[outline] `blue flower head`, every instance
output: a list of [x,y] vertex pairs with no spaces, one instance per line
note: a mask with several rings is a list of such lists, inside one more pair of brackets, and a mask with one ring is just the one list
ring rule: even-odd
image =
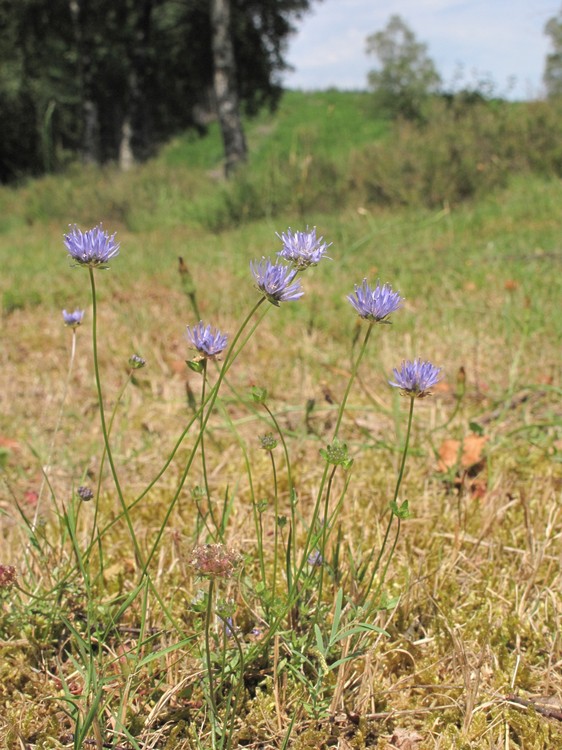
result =
[[250,267],[258,289],[268,301],[278,307],[280,302],[295,301],[303,296],[304,292],[301,290],[300,281],[293,282],[298,271],[294,268],[278,263],[274,264],[268,259],[263,258],[261,261],[251,262]]
[[193,329],[187,326],[187,335],[191,343],[203,358],[210,359],[217,357],[227,346],[228,336],[222,333],[217,329],[212,329],[210,325],[205,326],[201,320]]
[[277,254],[289,262],[293,267],[300,271],[304,270],[309,267],[317,265],[323,257],[327,257],[325,253],[332,243],[327,244],[323,241],[323,237],[316,238],[316,227],[309,231],[307,226],[307,232],[298,231],[294,232],[289,228],[287,232],[280,235],[276,233],[278,238],[283,242],[283,249]]
[[407,360],[402,362],[400,370],[393,368],[394,381],[388,381],[391,386],[399,388],[403,394],[415,398],[422,398],[430,395],[430,388],[441,380],[441,368],[436,367],[430,361],[423,361],[417,359],[413,361]]
[[109,261],[119,254],[119,243],[115,243],[115,232],[112,236],[105,232],[101,224],[83,233],[76,225],[70,227],[70,232],[63,237],[70,257],[75,261],[75,265],[93,268],[108,268]]
[[128,363],[130,368],[133,370],[144,368],[146,364],[146,360],[139,355],[135,353],[129,357]]
[[74,329],[81,325],[83,318],[84,314],[84,310],[77,309],[72,312],[68,312],[63,308],[62,313],[65,325]]
[[359,315],[360,317],[374,322],[387,323],[389,315],[402,307],[403,299],[398,292],[394,292],[389,284],[380,285],[379,280],[373,290],[365,278],[361,286],[355,285],[355,294],[348,295],[347,298]]
[[319,550],[313,550],[309,555],[307,560],[308,564],[314,567],[321,567],[324,562],[323,556]]

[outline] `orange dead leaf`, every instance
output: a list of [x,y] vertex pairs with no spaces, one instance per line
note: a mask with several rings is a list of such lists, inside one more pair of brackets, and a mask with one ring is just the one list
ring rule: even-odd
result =
[[447,381],[443,380],[437,383],[433,386],[431,390],[435,393],[448,393],[452,391],[451,385]]
[[439,454],[438,471],[445,472],[458,466],[464,469],[469,469],[479,463],[482,459],[483,448],[487,440],[487,436],[479,436],[474,434],[470,434],[462,441],[451,439],[444,440],[439,449]]
[[17,440],[10,438],[6,436],[0,435],[0,447],[10,450],[17,450],[21,448],[20,444]]
[[507,279],[504,283],[504,287],[506,291],[514,292],[519,286],[519,282],[513,279]]
[[396,728],[390,740],[390,745],[387,746],[389,750],[396,748],[398,750],[417,750],[421,741],[423,740],[423,736],[414,730],[400,728]]
[[482,455],[484,446],[488,439],[488,436],[481,436],[474,434],[470,434],[463,440],[463,450],[461,460],[461,466],[466,469],[467,469],[479,463],[483,457]]

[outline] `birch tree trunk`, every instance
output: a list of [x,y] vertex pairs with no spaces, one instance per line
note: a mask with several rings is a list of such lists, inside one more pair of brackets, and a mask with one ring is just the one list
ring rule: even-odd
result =
[[214,67],[214,89],[217,107],[217,112],[221,130],[225,157],[225,172],[227,177],[233,173],[238,165],[246,160],[247,152],[246,143],[241,121],[236,78],[236,69],[231,30],[231,13],[230,0],[210,0],[210,10],[212,33],[212,51]]

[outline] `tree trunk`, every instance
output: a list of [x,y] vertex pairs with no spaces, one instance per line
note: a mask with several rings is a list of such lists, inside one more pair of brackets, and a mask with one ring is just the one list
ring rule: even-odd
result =
[[214,68],[214,87],[219,121],[221,129],[225,158],[225,172],[227,177],[233,173],[238,165],[246,160],[247,152],[246,144],[240,116],[238,95],[236,79],[236,71],[230,20],[231,11],[230,0],[210,0],[212,36],[212,49]]
[[125,116],[121,125],[121,134],[119,148],[118,163],[121,171],[128,171],[133,167],[135,160],[132,145],[132,141],[133,129],[131,124],[131,120],[129,116]]

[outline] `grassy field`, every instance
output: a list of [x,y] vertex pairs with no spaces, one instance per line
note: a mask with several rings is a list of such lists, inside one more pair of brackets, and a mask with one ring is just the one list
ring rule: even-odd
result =
[[[479,201],[433,209],[373,206],[344,176],[364,145],[384,137],[389,127],[371,117],[366,95],[329,92],[312,96],[292,92],[276,115],[264,114],[247,126],[252,167],[229,186],[220,178],[220,141],[214,128],[203,141],[180,137],[131,174],[77,169],[0,192],[0,240],[2,317],[0,442],[2,543],[0,565],[16,567],[16,586],[0,588],[0,742],[7,748],[326,748],[532,750],[562,747],[561,538],[562,445],[561,180],[520,175]],[[139,563],[104,451],[92,357],[92,301],[87,270],[70,267],[62,237],[70,223],[87,229],[101,221],[122,245],[109,270],[96,272],[99,365],[114,461],[126,504],[141,496],[198,410],[203,378],[185,365],[193,356],[184,332],[200,318],[233,335],[258,298],[248,262],[279,251],[278,232],[315,226],[331,245],[328,259],[301,275],[305,294],[299,302],[262,306],[252,321],[259,324],[225,377],[205,431],[204,462],[197,444],[197,424],[188,432],[165,473],[129,514],[142,556],[155,549],[147,574],[139,577]],[[366,328],[345,298],[364,279],[390,283],[406,300],[389,325],[375,327],[349,394],[338,435],[345,442],[354,466],[338,467],[327,490],[322,450],[332,443]],[[383,547],[406,434],[409,401],[387,385],[393,368],[414,357],[430,360],[445,372],[431,397],[417,400],[406,468],[397,499],[411,510]],[[191,563],[194,546],[223,541],[244,558],[229,580],[203,579]],[[285,566],[294,548],[293,573],[312,538],[323,550],[323,566],[306,565],[293,600]],[[61,310],[85,309],[69,374],[73,333],[62,325]],[[287,444],[269,455],[258,440],[278,424]],[[99,485],[99,496],[93,504],[79,501],[75,488]],[[252,386],[267,389],[267,410],[251,397]],[[131,374],[127,362],[136,351],[148,366]],[[384,547],[383,565],[373,572],[373,555]],[[179,256],[188,267],[193,286],[178,271]],[[327,531],[313,531],[327,509]],[[184,484],[180,480],[193,452],[195,457]],[[209,389],[219,377],[209,362]],[[220,534],[211,521],[222,516]]]

